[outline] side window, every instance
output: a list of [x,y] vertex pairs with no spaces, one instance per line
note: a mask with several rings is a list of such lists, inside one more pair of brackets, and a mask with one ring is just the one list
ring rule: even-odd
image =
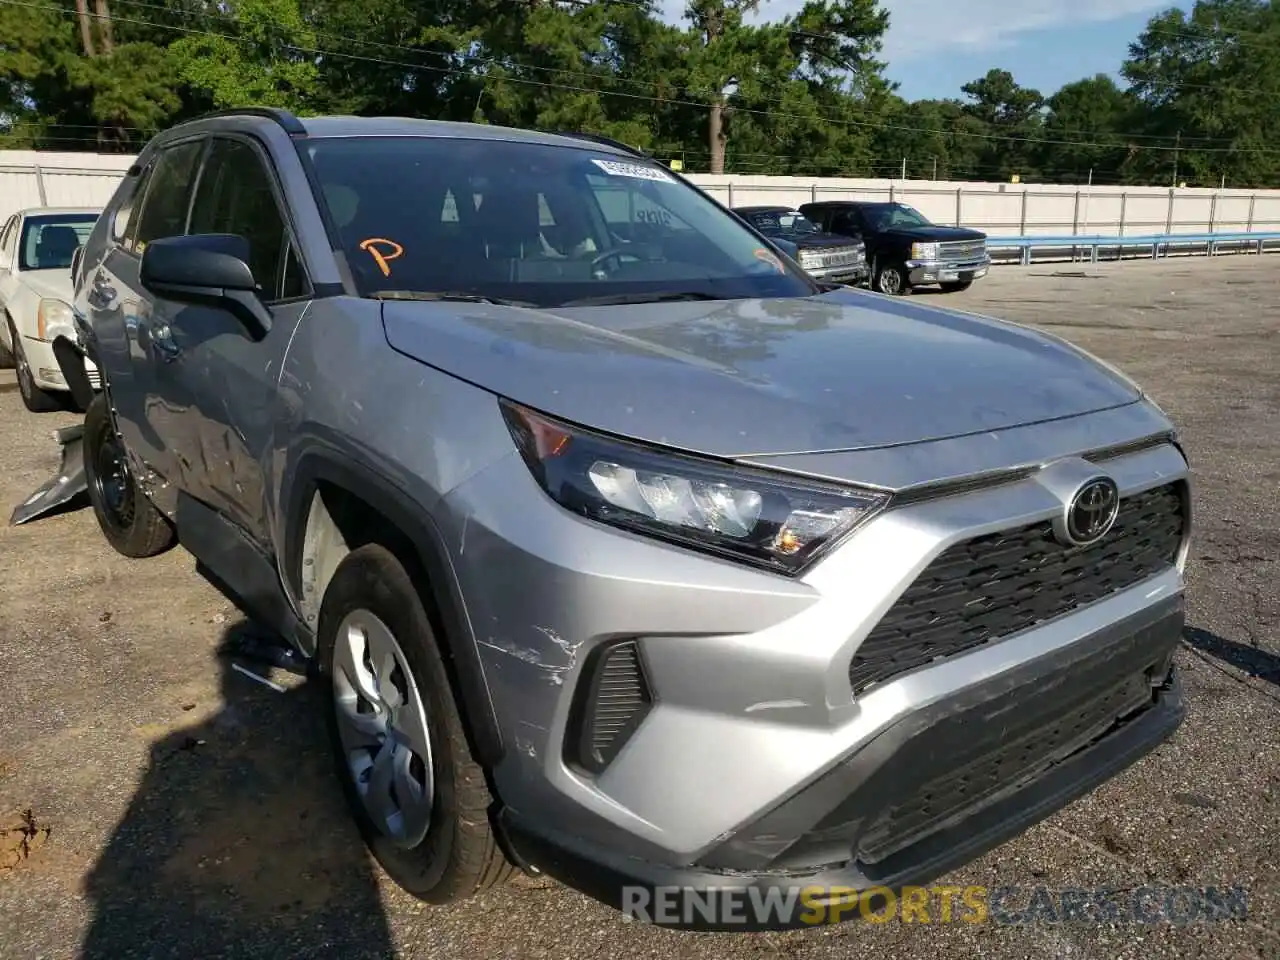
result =
[[149,175],[132,235],[125,243],[125,247],[140,255],[147,243],[155,239],[184,235],[190,194],[204,142],[197,140],[166,149],[157,158]]
[[616,184],[612,179],[588,175],[587,180],[605,219],[613,233],[632,242],[658,242],[698,236],[694,228],[648,195],[642,188]]
[[239,235],[249,242],[249,264],[266,300],[283,300],[305,295],[309,289],[302,266],[292,243],[272,187],[272,177],[257,152],[246,142],[225,138],[215,138],[198,187],[191,213],[190,234],[222,233]]
[[119,205],[111,215],[110,238],[113,242],[124,245],[129,234],[134,212],[144,195],[150,180],[150,175],[155,165],[153,161],[149,166],[137,175],[131,191],[124,196]]
[[0,264],[9,265],[12,261],[17,231],[18,215],[14,215],[9,218],[0,234]]
[[834,232],[850,234],[862,232],[863,227],[860,221],[861,219],[855,211],[846,211],[837,214],[833,221]]

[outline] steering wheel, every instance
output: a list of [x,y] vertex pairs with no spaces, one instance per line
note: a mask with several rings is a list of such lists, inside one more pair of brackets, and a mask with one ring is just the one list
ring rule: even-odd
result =
[[649,244],[629,244],[625,246],[615,246],[607,248],[594,256],[590,262],[590,267],[593,273],[603,270],[603,264],[610,260],[616,260],[620,266],[623,258],[629,258],[639,262],[651,261],[655,259],[655,252]]

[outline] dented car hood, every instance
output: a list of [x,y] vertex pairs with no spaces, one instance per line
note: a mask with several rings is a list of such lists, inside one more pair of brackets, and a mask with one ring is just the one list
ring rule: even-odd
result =
[[854,450],[930,441],[1079,415],[1137,402],[1143,395],[1133,384],[1061,340],[1016,325],[862,291],[843,290],[810,298],[683,302],[546,310],[471,303],[387,301],[382,307],[386,336],[393,349],[488,390],[557,417],[625,437],[721,457]]

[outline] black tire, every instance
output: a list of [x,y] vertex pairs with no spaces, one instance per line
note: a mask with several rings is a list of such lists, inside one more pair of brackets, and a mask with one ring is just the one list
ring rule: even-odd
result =
[[[16,367],[16,360],[11,349],[0,342],[0,369],[11,369]],[[9,328],[10,336],[13,337],[12,328],[6,321],[5,325]]]
[[57,395],[36,386],[17,331],[11,320],[8,321],[13,350],[12,357],[17,370],[17,380],[21,397],[27,410],[34,413],[45,413],[62,409],[62,403]]
[[970,288],[973,281],[960,281],[940,284],[942,290],[947,293],[962,292]]
[[874,290],[883,294],[894,296],[906,295],[912,292],[905,263],[891,261],[877,267],[872,286]]
[[483,769],[472,757],[432,622],[411,577],[397,558],[386,548],[374,542],[354,550],[341,561],[325,591],[318,626],[318,660],[324,675],[332,683],[337,632],[344,619],[355,610],[369,611],[388,627],[400,646],[423,701],[427,718],[435,799],[425,837],[414,847],[404,847],[379,830],[367,811],[349,768],[340,736],[337,702],[326,686],[326,716],[337,773],[364,841],[387,874],[403,889],[423,901],[440,904],[467,898],[509,879],[518,869],[506,859],[489,820],[494,801]]
[[104,394],[97,394],[86,412],[82,445],[89,498],[103,535],[116,551],[130,558],[144,558],[159,554],[170,548],[176,540],[175,531],[166,518],[139,489],[130,471],[122,442],[116,433]]

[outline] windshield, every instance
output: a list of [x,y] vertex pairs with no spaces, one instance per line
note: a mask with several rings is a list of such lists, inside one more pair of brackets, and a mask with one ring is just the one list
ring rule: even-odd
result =
[[816,234],[820,232],[819,228],[798,211],[781,209],[773,210],[741,211],[743,217],[749,221],[756,229],[767,236],[801,234]]
[[873,203],[861,205],[861,209],[874,230],[884,230],[899,227],[927,227],[935,225],[912,207],[901,203]]
[[785,263],[714,201],[655,164],[583,148],[481,139],[362,137],[313,140],[307,147],[321,190],[361,294],[445,292],[521,302],[544,307],[603,297],[615,302],[679,294],[702,298],[760,298],[809,296],[819,291],[797,267]]
[[45,215],[30,215],[24,218],[19,251],[19,270],[69,269],[76,249],[86,241],[97,219],[96,214],[49,214]]

